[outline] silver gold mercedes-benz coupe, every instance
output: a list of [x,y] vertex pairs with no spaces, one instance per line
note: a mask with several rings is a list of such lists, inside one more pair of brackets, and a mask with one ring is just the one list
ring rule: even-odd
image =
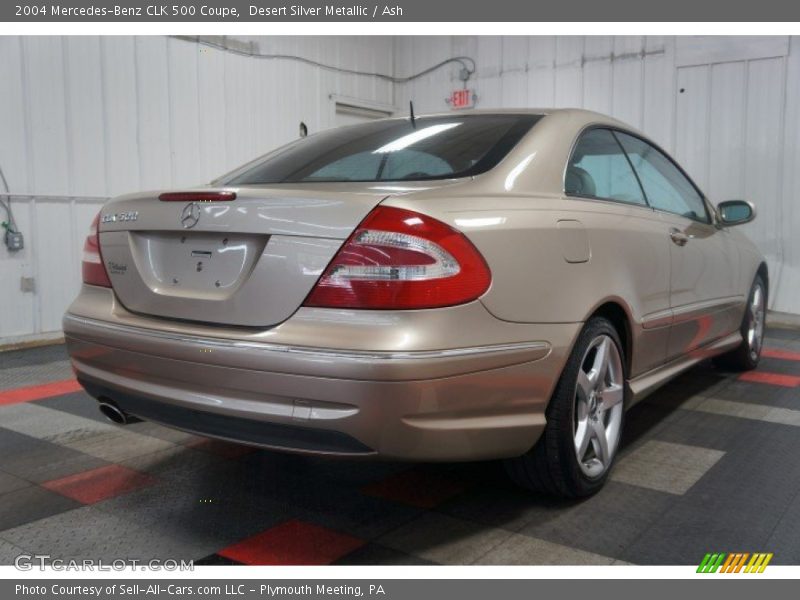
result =
[[684,370],[711,356],[733,369],[752,369],[759,363],[769,279],[763,256],[736,226],[754,219],[754,206],[739,199],[712,205],[681,167],[653,142],[619,121],[584,110],[525,110],[467,112],[382,120],[325,131],[286,145],[202,187],[118,196],[103,207],[85,241],[82,290],[63,318],[66,339],[77,378],[108,417],[120,424],[137,417],[210,437],[292,452],[421,461],[504,459],[511,478],[529,489],[571,497],[592,494],[606,481],[618,450],[626,409]]

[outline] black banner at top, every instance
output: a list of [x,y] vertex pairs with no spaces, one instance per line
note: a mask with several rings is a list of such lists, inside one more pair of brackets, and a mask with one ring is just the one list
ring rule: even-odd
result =
[[397,0],[386,3],[352,0],[297,0],[293,3],[280,0],[223,0],[219,1],[167,0],[162,3],[152,0],[11,0],[0,3],[0,22],[333,22],[684,22],[800,22],[800,3],[783,0],[761,0],[757,2],[737,0],[570,0],[566,3],[548,0]]

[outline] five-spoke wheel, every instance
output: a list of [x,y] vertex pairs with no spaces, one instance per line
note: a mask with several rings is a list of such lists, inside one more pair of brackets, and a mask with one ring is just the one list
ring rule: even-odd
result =
[[597,477],[603,474],[611,464],[618,445],[622,419],[624,391],[624,384],[622,362],[619,351],[614,341],[606,334],[597,337],[589,344],[578,372],[575,399],[574,422],[574,442],[576,454],[581,470],[589,477]]
[[750,354],[752,360],[758,360],[763,342],[765,315],[765,295],[763,283],[757,278],[753,288],[748,308],[749,316],[749,324],[747,332],[747,342]]
[[750,370],[756,368],[760,360],[765,328],[767,297],[767,286],[762,276],[758,274],[754,279],[742,320],[740,331],[742,338],[741,344],[731,351],[714,359],[715,364],[736,371]]
[[602,316],[594,316],[585,324],[572,349],[547,409],[545,430],[535,446],[526,454],[506,461],[507,471],[516,482],[529,489],[567,497],[580,497],[592,494],[600,489],[609,474],[619,447],[624,418],[627,368],[619,330],[610,320]]

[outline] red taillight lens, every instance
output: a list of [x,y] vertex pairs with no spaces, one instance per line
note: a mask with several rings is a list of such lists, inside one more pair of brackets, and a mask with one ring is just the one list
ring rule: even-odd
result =
[[186,202],[201,202],[224,201],[231,201],[236,199],[237,195],[235,192],[227,191],[213,191],[209,192],[167,192],[159,195],[159,201]]
[[419,213],[392,207],[378,207],[372,211],[340,249],[305,302],[305,306],[372,309],[418,309],[450,306],[469,302],[479,297],[488,289],[491,282],[491,274],[483,257],[464,235],[442,222]]
[[99,242],[99,233],[98,229],[99,223],[100,213],[98,213],[91,224],[90,229],[84,244],[82,262],[82,278],[84,283],[91,285],[106,287],[112,287],[103,263]]

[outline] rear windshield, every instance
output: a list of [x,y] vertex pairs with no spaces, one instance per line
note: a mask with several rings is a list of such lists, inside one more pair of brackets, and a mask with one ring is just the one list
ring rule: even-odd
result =
[[472,176],[489,170],[499,163],[502,159],[542,116],[536,115],[509,115],[470,115],[418,118],[412,124],[410,120],[382,120],[348,127],[332,129],[295,142],[233,173],[219,182],[223,185],[240,185],[311,182],[370,182],[431,180]]

